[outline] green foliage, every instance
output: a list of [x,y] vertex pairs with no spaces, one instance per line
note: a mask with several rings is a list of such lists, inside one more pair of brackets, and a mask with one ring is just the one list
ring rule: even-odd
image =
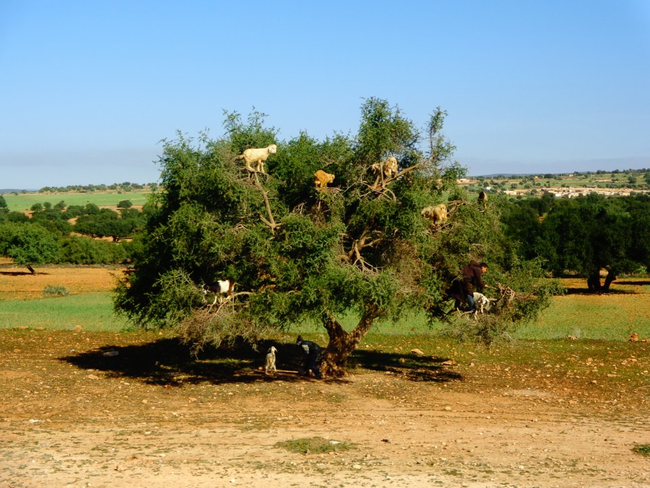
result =
[[91,213],[87,213],[78,217],[75,226],[77,232],[99,238],[110,237],[116,242],[122,239],[130,237],[141,231],[144,225],[144,221],[142,213],[132,209],[125,208],[119,213],[109,209],[102,209],[96,212],[91,208]]
[[613,276],[619,273],[628,273],[650,264],[650,200],[645,194],[627,197],[607,198],[593,194],[588,196],[571,199],[548,199],[542,202],[532,199],[504,205],[504,223],[507,234],[517,243],[520,256],[529,259],[539,256],[544,262],[544,266],[559,277],[568,271],[590,279],[597,276],[601,269],[607,269]]
[[[68,191],[71,193],[66,193],[64,202],[60,201],[52,207],[55,210],[59,210],[60,203],[64,203],[68,207],[84,207],[88,203],[92,203],[98,206],[104,207],[109,206],[115,206],[121,201],[126,200],[123,191],[107,190],[106,185],[97,185],[98,191],[85,190],[80,187],[74,190],[71,186],[69,190],[63,189],[53,189],[50,191]],[[22,193],[18,194],[11,194],[5,195],[6,200],[9,210],[22,211],[29,210],[34,203],[39,203],[43,204],[44,195],[41,193]],[[150,193],[149,189],[140,191],[128,193],[128,199],[135,205],[143,205]],[[50,198],[60,198],[54,195]],[[102,186],[103,190],[99,191]]]
[[51,206],[48,208],[43,207],[43,210],[34,212],[31,219],[31,223],[36,223],[48,229],[48,230],[61,236],[66,236],[71,232],[72,226],[65,218],[65,214],[60,210],[54,210]]
[[70,234],[73,228],[67,220],[77,217],[79,225],[74,227],[75,230],[98,237],[112,236],[114,241],[135,235],[142,229],[144,222],[143,214],[135,209],[122,209],[120,214],[110,210],[100,210],[96,205],[72,206],[66,209],[65,202],[62,201],[53,206],[49,204],[40,205],[30,218],[22,213],[17,212],[1,213],[0,218],[0,255],[14,257],[17,264],[21,264],[29,267],[33,264],[42,264],[60,262],[78,264],[114,264],[124,262],[128,256],[127,251],[133,248],[133,245],[119,246]]
[[116,264],[124,262],[127,258],[127,249],[122,245],[100,240],[96,240],[86,237],[72,235],[62,241],[61,251],[58,262],[81,265],[98,264]]
[[5,219],[9,222],[20,223],[28,222],[30,220],[28,216],[21,212],[17,212],[13,211],[7,214],[7,219]]
[[100,213],[100,209],[98,205],[94,203],[87,203],[84,208],[84,213],[89,215],[98,214]]
[[[427,308],[433,321],[444,315],[438,305],[444,301],[444,292],[470,258],[484,258],[503,271],[504,285],[517,281],[506,272],[515,266],[514,250],[502,236],[497,207],[470,202],[455,181],[465,170],[449,159],[454,148],[441,134],[445,113],[438,108],[429,120],[427,152],[421,150],[422,140],[413,123],[383,100],[371,98],[362,105],[360,129],[356,138],[337,136],[320,142],[303,133],[286,143],[276,140],[277,130],[264,128],[262,114],[252,113],[245,125],[238,114],[226,114],[226,136],[214,141],[202,133],[197,142],[180,134],[177,140],[163,142],[161,188],[152,197],[143,239],[133,256],[133,274],[117,288],[116,308],[142,327],[175,327],[189,342],[220,344],[238,336],[253,341],[269,327],[281,329],[315,319],[327,329],[331,340],[327,360],[340,365],[377,320],[396,319],[409,311]],[[275,142],[279,151],[268,158],[267,175],[249,172],[236,156],[248,147],[264,147]],[[420,214],[424,207],[445,202],[449,208],[449,221],[434,226]],[[235,293],[228,298],[203,294],[202,287],[227,279],[236,282]],[[398,159],[399,175],[380,176],[373,165],[390,157]],[[336,175],[334,185],[320,190],[314,188],[314,172],[320,168]],[[339,323],[339,317],[356,315],[358,322],[348,334]],[[511,323],[532,312],[532,308],[506,317]]]
[[0,227],[0,254],[13,258],[16,264],[29,267],[33,265],[52,263],[56,262],[59,256],[61,245],[60,239],[56,235],[39,225],[8,223]]

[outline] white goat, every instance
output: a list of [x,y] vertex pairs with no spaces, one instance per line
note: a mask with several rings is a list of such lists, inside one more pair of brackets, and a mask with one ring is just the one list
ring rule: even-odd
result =
[[277,349],[273,346],[271,346],[268,351],[266,356],[265,371],[266,376],[270,373],[276,374],[276,368],[276,355]]
[[474,292],[473,297],[475,304],[477,312],[484,313],[484,311],[489,311],[491,307],[492,300],[488,299],[485,295],[479,292]]
[[[266,174],[264,167],[264,162],[266,161],[270,154],[275,154],[277,151],[277,147],[274,143],[265,148],[251,148],[244,150],[242,155],[237,156],[237,159],[244,159],[246,169],[250,172],[260,172]],[[255,167],[251,166],[255,163]]]

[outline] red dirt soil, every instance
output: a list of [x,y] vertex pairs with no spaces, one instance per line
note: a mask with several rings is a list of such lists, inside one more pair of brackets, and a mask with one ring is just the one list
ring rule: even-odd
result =
[[[68,487],[152,488],[181,487],[206,488],[233,486],[260,487],[308,486],[381,487],[448,486],[483,487],[650,487],[650,460],[631,451],[636,444],[650,443],[650,424],[647,397],[649,388],[609,388],[556,375],[552,367],[535,373],[461,359],[447,368],[461,380],[414,381],[407,375],[360,370],[343,381],[305,380],[285,371],[270,379],[257,370],[237,371],[225,377],[211,373],[209,364],[205,370],[180,371],[173,363],[174,350],[159,346],[167,340],[156,334],[121,334],[25,330],[0,332],[0,486],[13,488]],[[351,450],[329,454],[295,454],[276,445],[279,441],[316,437],[354,444]],[[637,343],[635,367],[647,368],[650,345]],[[154,367],[162,377],[150,374]]]

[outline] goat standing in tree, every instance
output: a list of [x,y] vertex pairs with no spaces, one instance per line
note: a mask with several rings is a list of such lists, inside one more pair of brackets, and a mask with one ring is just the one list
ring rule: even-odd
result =
[[[264,163],[268,158],[270,154],[275,154],[277,151],[277,147],[274,143],[264,148],[251,148],[244,151],[242,155],[237,156],[237,159],[243,159],[247,170],[252,173],[255,172],[259,172],[266,174],[264,167]],[[255,167],[252,166],[254,163]]]

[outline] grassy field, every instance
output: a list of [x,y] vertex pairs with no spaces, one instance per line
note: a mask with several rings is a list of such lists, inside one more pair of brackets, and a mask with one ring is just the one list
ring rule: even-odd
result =
[[[32,275],[25,269],[13,266],[9,260],[1,260],[0,265],[0,328],[41,328],[63,330],[121,331],[129,327],[125,320],[114,315],[112,307],[112,290],[121,274],[121,269],[98,267],[64,267],[50,266],[38,268],[38,275]],[[553,298],[550,306],[537,321],[524,325],[517,330],[512,338],[526,340],[554,340],[570,338],[590,340],[627,341],[634,331],[642,339],[650,338],[650,310],[645,305],[650,294],[650,279],[622,279],[613,283],[611,293],[604,295],[587,294],[583,280],[563,280],[567,294]],[[423,315],[410,315],[397,322],[378,322],[365,341],[376,342],[393,341],[400,337],[405,339],[437,337],[441,326],[429,326]],[[327,341],[326,333],[320,324],[308,323],[294,325],[289,331],[289,335],[300,333],[309,335],[323,343]],[[59,297],[48,297],[43,294],[46,287],[65,287],[70,295]],[[353,317],[341,320],[348,330],[354,325]]]
[[550,307],[545,310],[537,322],[525,325],[517,331],[516,338],[540,340],[559,339],[570,337],[581,339],[620,341],[627,341],[634,331],[642,338],[650,338],[650,312],[645,304],[650,294],[650,279],[622,279],[613,283],[611,293],[600,295],[586,293],[584,280],[566,280],[562,281],[568,292],[565,296],[554,297]]
[[85,205],[89,203],[93,203],[99,206],[115,206],[121,201],[128,200],[137,207],[145,204],[150,192],[133,192],[121,193],[108,191],[106,192],[80,193],[65,192],[61,193],[33,193],[7,194],[3,195],[10,210],[15,211],[24,211],[28,210],[35,204],[48,202],[54,205],[62,201],[67,205]]
[[71,295],[63,297],[53,297],[25,300],[0,301],[0,328],[42,328],[56,330],[113,331],[124,330],[127,326],[126,321],[115,316],[113,312],[111,294],[107,292],[94,292],[77,295]]

